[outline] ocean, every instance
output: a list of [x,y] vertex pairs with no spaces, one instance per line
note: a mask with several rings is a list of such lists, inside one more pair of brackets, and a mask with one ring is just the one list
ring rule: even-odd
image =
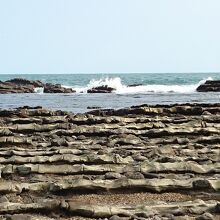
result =
[[[196,88],[207,80],[207,79],[220,80],[220,73],[138,73],[128,74],[122,73],[124,74],[0,74],[0,80],[3,81],[15,78],[24,78],[32,80],[39,80],[50,83],[58,83],[66,87],[71,87],[75,89],[77,93],[69,94],[47,94],[43,93],[42,88],[36,89],[36,93],[32,94],[0,94],[0,108],[3,109],[17,108],[25,105],[32,106],[41,106],[53,110],[58,110],[69,111],[75,113],[82,113],[88,111],[93,107],[104,108],[117,108],[128,107],[133,105],[150,104],[163,104],[186,103],[218,103],[220,100],[220,93],[212,93],[214,92],[202,93],[196,92]],[[87,89],[101,85],[107,85],[116,89],[114,93],[108,94],[90,94],[86,93]],[[127,86],[134,84],[142,84],[134,87]]]

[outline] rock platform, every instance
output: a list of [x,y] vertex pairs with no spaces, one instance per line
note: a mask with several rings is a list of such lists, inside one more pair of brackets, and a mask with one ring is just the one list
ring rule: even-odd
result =
[[145,219],[198,219],[219,219],[220,213],[220,104],[183,104],[181,105],[163,105],[151,106],[145,105],[116,110],[110,109],[104,110],[98,109],[82,114],[73,114],[61,111],[51,111],[40,107],[32,108],[27,106],[13,110],[0,110],[0,219],[26,220],[43,219],[108,219],[112,220]]

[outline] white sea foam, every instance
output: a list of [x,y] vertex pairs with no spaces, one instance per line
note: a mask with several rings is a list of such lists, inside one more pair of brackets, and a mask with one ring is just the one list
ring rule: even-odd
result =
[[195,84],[185,85],[156,85],[158,84],[148,85],[130,86],[124,85],[119,77],[114,77],[116,78],[107,78],[96,80],[92,79],[86,87],[78,87],[80,86],[72,87],[79,93],[86,93],[87,90],[93,88],[93,87],[104,86],[106,85],[115,89],[114,93],[121,94],[125,94],[146,93],[192,93],[196,92],[196,88],[207,80],[212,80],[211,76],[206,79],[202,80]]
[[44,87],[37,87],[35,88],[34,89],[35,94],[36,93],[43,94],[44,92]]

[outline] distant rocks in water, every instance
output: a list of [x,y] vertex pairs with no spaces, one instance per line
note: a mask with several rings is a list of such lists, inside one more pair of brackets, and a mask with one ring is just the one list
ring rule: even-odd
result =
[[61,86],[61,84],[57,84],[53,85],[55,84],[46,83],[44,86],[44,92],[47,93],[72,93],[76,91],[71,88],[66,88]]
[[90,89],[87,90],[87,93],[110,93],[114,91],[115,89],[111,87],[106,86],[108,85],[104,85],[102,86],[94,87]]
[[6,81],[6,83],[9,83],[18,85],[29,86],[31,85],[35,87],[43,87],[44,84],[40,81],[38,80],[29,80],[21,78],[16,78]]
[[97,106],[88,106],[87,109],[101,109],[101,107]]
[[20,93],[33,93],[39,88],[43,88],[43,92],[46,93],[73,93],[76,91],[71,88],[67,88],[63,87],[59,84],[44,83],[38,80],[29,80],[21,78],[17,78],[2,82],[4,81],[0,81],[0,94]]
[[198,91],[196,92],[220,92],[220,80],[207,80],[204,84],[200,85],[196,90]]
[[143,84],[132,84],[128,85],[128,87],[132,87],[143,86]]

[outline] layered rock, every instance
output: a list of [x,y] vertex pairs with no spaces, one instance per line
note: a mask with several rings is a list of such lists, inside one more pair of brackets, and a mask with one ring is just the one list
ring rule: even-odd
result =
[[65,88],[60,85],[61,84],[56,84],[44,83],[38,80],[30,80],[19,78],[14,78],[16,79],[9,80],[4,82],[0,81],[0,94],[19,93],[34,93],[36,88],[43,88],[44,92],[47,93],[71,93],[75,92],[73,89],[69,88]]
[[59,111],[52,111],[38,107],[32,108],[27,106],[13,110],[0,110],[0,172],[1,176],[0,187],[0,214],[3,219],[100,219],[185,219],[217,219],[220,214],[220,125],[220,104],[209,104],[195,105],[184,104],[180,105],[136,106],[124,109],[95,110],[84,114],[75,114]]
[[197,89],[195,89],[199,92],[220,92],[220,80],[208,80],[203,84],[199,85]]

